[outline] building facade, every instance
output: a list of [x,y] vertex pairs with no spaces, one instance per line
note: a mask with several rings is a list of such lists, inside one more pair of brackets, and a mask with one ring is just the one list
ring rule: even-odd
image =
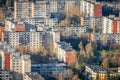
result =
[[6,32],[7,36],[7,40],[9,41],[7,41],[9,45],[10,45],[14,48],[18,48],[20,46],[29,46],[30,47],[29,50],[30,52],[34,52],[38,47],[41,43],[42,45],[42,36],[41,32],[36,32],[32,31],[34,32]]
[[11,70],[16,72],[24,74],[26,72],[31,72],[31,60],[29,55],[24,55],[20,56],[20,53],[12,53],[11,62]]
[[32,72],[37,72],[41,74],[43,76],[48,76],[52,73],[64,73],[66,70],[66,64],[62,63],[50,63],[46,64],[32,64],[31,68],[32,70]]
[[55,45],[55,49],[56,55],[59,61],[62,61],[69,64],[70,63],[72,63],[76,61],[76,59],[77,55],[75,51],[70,44],[69,44],[65,42],[57,42]]
[[17,72],[22,74],[26,72],[31,72],[31,62],[30,55],[20,55],[20,53],[16,52],[15,49],[14,49],[10,46],[5,43],[1,43],[0,41],[0,49],[1,61],[0,66],[1,64],[1,69],[4,70],[8,70]]
[[110,17],[103,17],[103,24],[102,25],[103,33],[111,34],[113,33],[117,34],[115,33],[120,33],[120,18],[116,17],[112,15],[108,16]]
[[104,69],[98,66],[94,65],[87,65],[89,66],[85,66],[85,71],[87,72],[88,76],[87,76],[89,80],[96,80],[96,79],[101,80],[105,80],[109,77],[107,76],[108,74],[110,79],[114,79],[116,75],[114,72],[108,72]]
[[13,72],[11,71],[0,70],[0,80],[13,80]]

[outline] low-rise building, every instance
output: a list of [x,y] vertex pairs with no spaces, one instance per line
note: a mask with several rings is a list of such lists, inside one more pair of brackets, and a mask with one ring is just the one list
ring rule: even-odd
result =
[[[85,66],[85,71],[87,72],[87,76],[89,80],[97,80],[95,79],[101,80],[105,80],[109,78],[108,77],[110,78],[108,79],[111,79],[115,78],[116,74],[113,72],[109,72],[106,70],[96,65],[87,65],[89,66]],[[108,76],[108,75],[109,75],[109,76]]]
[[[42,76],[46,76],[46,77],[53,73],[64,73],[66,70],[66,64],[62,63],[48,63],[44,64],[32,64],[31,66],[32,72],[37,72],[41,74]],[[56,76],[58,76],[57,74]]]

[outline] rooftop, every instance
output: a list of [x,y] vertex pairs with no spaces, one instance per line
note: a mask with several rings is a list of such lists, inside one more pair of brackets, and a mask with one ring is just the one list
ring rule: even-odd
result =
[[[27,72],[29,73],[25,73],[32,79],[37,79],[44,80],[44,79],[41,75],[36,72]],[[43,79],[40,79],[41,78]]]
[[85,66],[87,67],[94,71],[95,72],[107,73],[108,72],[104,69],[96,65],[87,65],[89,66]]
[[73,50],[72,46],[68,43],[64,42],[58,42],[58,43],[62,49],[64,49],[66,51],[73,51]]

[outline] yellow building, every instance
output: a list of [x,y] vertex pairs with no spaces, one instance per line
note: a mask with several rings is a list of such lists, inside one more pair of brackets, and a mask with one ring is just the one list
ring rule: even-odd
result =
[[86,71],[89,79],[92,80],[90,79],[95,80],[113,80],[115,78],[116,74],[113,72],[109,72],[102,68],[98,66],[94,65],[88,65],[90,66],[86,66],[85,72]]

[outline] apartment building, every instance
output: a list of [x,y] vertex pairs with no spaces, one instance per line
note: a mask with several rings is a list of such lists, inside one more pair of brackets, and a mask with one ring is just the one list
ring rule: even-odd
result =
[[[35,1],[37,2],[33,2],[33,17],[31,18],[38,17],[46,17],[47,15],[47,6],[46,1]],[[28,1],[28,3],[29,3],[29,2]]]
[[14,49],[6,43],[1,43],[0,41],[0,48],[1,62],[1,69],[4,70],[9,70],[21,73],[30,72],[31,72],[31,62],[30,55],[19,55],[21,54],[16,51],[14,50],[16,49]]
[[1,49],[0,52],[0,68],[1,70],[4,69],[4,65],[3,63],[4,57],[4,53]]
[[31,62],[30,55],[20,55],[20,53],[16,53],[18,52],[14,53],[16,52],[12,53],[11,58],[11,65],[10,63],[11,67],[11,70],[16,72],[24,74],[26,72],[31,72]]
[[[62,63],[48,63],[44,64],[32,64],[31,66],[32,72],[38,72],[39,73],[43,76],[47,77],[48,76],[52,73],[64,73],[66,70],[66,64]],[[57,76],[57,75],[56,74],[56,76]]]
[[46,17],[47,13],[46,5],[46,1],[34,1],[30,0],[32,1],[26,0],[18,0],[14,2],[14,19],[27,18],[43,17]]
[[56,0],[53,0],[49,1],[49,7],[50,13],[53,13],[58,11],[58,2]]
[[58,19],[57,18],[49,19],[51,18],[46,18],[40,17],[42,18],[24,18],[20,20],[23,22],[24,22],[27,28],[35,28],[40,26],[47,27],[52,27],[56,26],[54,27],[58,26]]
[[11,71],[0,70],[0,80],[13,80],[13,72]]
[[11,61],[10,60],[11,56],[11,52],[13,52],[15,50],[13,49],[8,45],[5,43],[0,42],[0,48],[1,62],[1,69],[4,70],[11,70],[11,65],[10,67]]
[[66,0],[65,3],[65,8],[67,9],[71,6],[75,6],[75,0],[69,0],[71,1]]
[[95,40],[99,42],[100,41],[102,45],[106,45],[110,42],[116,44],[120,44],[120,34],[119,33],[117,34],[97,34],[93,35],[95,39]]
[[26,72],[23,76],[23,80],[45,80],[41,75],[36,72]]
[[102,80],[106,80],[108,73],[109,75],[109,77],[110,79],[115,78],[116,74],[113,72],[108,72],[104,69],[98,66],[94,65],[87,65],[89,66],[85,66],[85,71],[87,72],[88,76],[87,76],[89,80],[96,80],[97,79]]
[[0,26],[0,41],[4,41],[4,37],[5,27]]
[[47,29],[47,30],[43,32],[43,43],[44,47],[48,50],[46,51],[53,51],[54,54],[55,52],[55,42],[59,42],[60,40],[60,32],[51,28]]
[[80,8],[81,12],[84,12],[87,16],[92,17],[101,17],[102,15],[102,7],[101,3],[96,2],[92,0],[81,0],[80,3]]
[[62,12],[64,10],[65,4],[65,0],[61,0],[59,1],[58,2],[58,12]]
[[24,0],[20,1],[22,0],[16,0],[14,3],[14,17],[15,19],[20,18],[27,18],[34,17],[34,3],[32,1]]
[[[2,57],[0,53],[0,69],[2,69]],[[1,52],[0,52],[1,53]]]
[[120,18],[113,16],[115,15],[111,15],[108,17],[103,17],[103,24],[102,25],[103,33],[111,34],[114,33],[120,33]]
[[86,33],[86,27],[84,26],[73,27],[61,26],[59,30],[60,30],[60,34],[63,36],[70,36],[74,35],[79,36],[82,34]]
[[31,52],[35,52],[35,51],[38,47],[41,43],[42,45],[42,33],[40,32],[30,31],[32,32],[6,32],[6,40],[9,45],[10,45],[14,48],[18,48],[20,46],[29,46],[29,51]]
[[114,35],[114,39],[117,44],[120,44],[120,34],[112,34]]
[[15,29],[15,25],[14,20],[5,19],[5,30],[8,31],[12,31],[12,29]]
[[76,60],[77,55],[75,51],[70,44],[69,44],[65,42],[58,42],[56,43],[55,44],[55,50],[57,58],[59,61],[62,61],[69,64],[69,63],[77,61]]
[[22,32],[26,31],[26,27],[24,23],[19,20],[7,19],[5,19],[5,31],[13,31]]
[[101,20],[103,20],[102,17],[81,17],[80,21],[80,25],[83,26],[84,26],[89,29],[90,28],[91,28],[94,29],[92,28],[98,29],[102,29],[102,27],[103,21]]

